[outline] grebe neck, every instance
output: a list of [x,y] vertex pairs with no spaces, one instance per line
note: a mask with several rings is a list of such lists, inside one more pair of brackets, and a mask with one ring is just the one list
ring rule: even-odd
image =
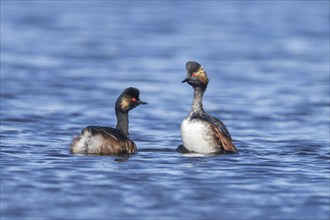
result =
[[191,107],[192,112],[201,112],[205,111],[203,109],[202,101],[204,93],[206,89],[207,88],[203,88],[198,86],[199,87],[193,87],[194,89],[194,95],[192,103],[192,109]]
[[129,137],[128,128],[129,121],[128,118],[128,112],[116,111],[117,121],[116,129],[117,128],[119,130],[128,137]]

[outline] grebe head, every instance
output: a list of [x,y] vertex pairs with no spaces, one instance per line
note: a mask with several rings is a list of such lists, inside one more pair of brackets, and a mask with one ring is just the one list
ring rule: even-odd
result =
[[195,87],[201,87],[206,88],[208,84],[208,79],[207,74],[204,70],[202,66],[198,63],[194,61],[188,61],[186,64],[186,70],[187,72],[186,79],[183,80],[182,83],[186,82],[192,86]]
[[127,112],[132,109],[136,107],[141,104],[147,104],[147,102],[144,102],[140,100],[139,95],[139,91],[137,88],[129,87],[130,88],[126,88],[118,98],[116,102],[116,112],[120,111],[123,112]]

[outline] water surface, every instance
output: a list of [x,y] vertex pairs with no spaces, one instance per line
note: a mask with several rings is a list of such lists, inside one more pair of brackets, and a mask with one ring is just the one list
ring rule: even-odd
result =
[[[309,219],[329,219],[329,158],[329,1],[269,1],[265,2],[193,1],[122,2],[116,1],[1,1],[1,219]],[[224,121],[239,150],[239,154],[208,156],[196,154],[180,154],[174,150],[180,143],[180,123],[190,110],[192,91],[189,85],[180,83],[185,77],[185,63],[189,60],[196,60],[203,65],[209,76],[210,82],[204,98],[204,110]],[[72,155],[67,147],[84,126],[93,125],[115,126],[114,103],[123,89],[133,85],[141,90],[141,99],[150,103],[130,111],[130,133],[138,148],[138,154],[126,157]]]

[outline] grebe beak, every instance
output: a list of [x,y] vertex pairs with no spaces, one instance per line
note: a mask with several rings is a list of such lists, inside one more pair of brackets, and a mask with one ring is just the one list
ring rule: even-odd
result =
[[184,83],[188,81],[188,78],[185,79],[180,83]]
[[135,102],[139,103],[137,104],[147,104],[149,103],[139,100]]

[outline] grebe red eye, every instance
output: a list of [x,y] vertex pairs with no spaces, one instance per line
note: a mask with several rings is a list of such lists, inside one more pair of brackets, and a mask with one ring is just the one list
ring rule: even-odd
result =
[[198,75],[194,73],[193,74],[192,72],[192,77],[194,77]]
[[132,101],[135,102],[136,102],[136,98],[132,98]]

